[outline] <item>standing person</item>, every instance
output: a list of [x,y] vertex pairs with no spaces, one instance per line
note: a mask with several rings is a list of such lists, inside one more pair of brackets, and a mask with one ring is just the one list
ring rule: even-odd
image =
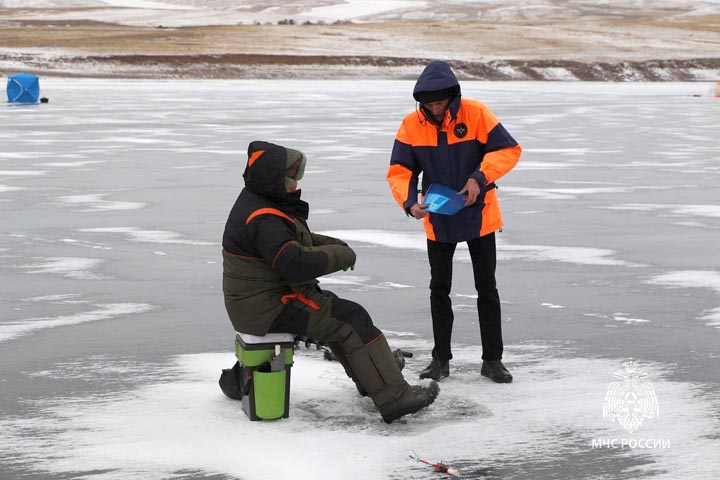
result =
[[439,386],[433,381],[427,386],[411,386],[406,382],[382,332],[375,326],[366,310],[358,304],[321,289],[315,278],[355,266],[355,252],[343,241],[311,232],[307,224],[309,205],[301,199],[301,191],[296,188],[305,171],[306,157],[300,151],[261,141],[255,141],[249,144],[247,166],[243,175],[245,184],[229,215],[223,235],[223,289],[226,309],[236,332],[262,336],[269,332],[294,334],[319,340],[329,346],[361,394],[370,396],[386,422],[391,422],[405,415],[413,413],[431,404],[439,392]]
[[[462,97],[459,83],[447,62],[435,61],[426,66],[415,84],[413,96],[421,106],[404,118],[395,138],[387,178],[392,194],[408,216],[423,220],[427,238],[427,251],[431,271],[430,298],[434,338],[432,361],[419,377],[437,380],[449,376],[449,362],[452,358],[451,337],[454,318],[450,298],[453,258],[457,243],[467,242],[472,262],[483,353],[481,374],[499,383],[509,383],[513,378],[501,361],[503,349],[500,300],[496,285],[496,245],[494,232],[503,226],[494,182],[515,167],[522,149],[485,104]],[[424,196],[430,184],[437,183],[451,188],[466,196],[465,207],[452,217],[426,212],[427,205],[418,201],[418,177],[422,173],[421,191]]]

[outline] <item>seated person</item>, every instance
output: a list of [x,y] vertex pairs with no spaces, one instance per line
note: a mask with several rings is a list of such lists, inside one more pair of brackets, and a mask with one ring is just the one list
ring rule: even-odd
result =
[[374,325],[367,311],[357,303],[347,300],[319,287],[318,277],[353,267],[356,260],[355,252],[343,241],[311,232],[307,224],[309,204],[302,200],[297,184],[304,174],[306,158],[302,152],[263,141],[255,141],[249,144],[247,166],[243,175],[245,184],[229,215],[223,237],[223,289],[226,309],[236,332],[260,336],[270,333],[290,333],[318,340],[329,347],[361,394],[370,396],[385,421],[389,423],[405,415],[413,413],[431,404],[439,393],[439,387],[433,381],[427,386],[411,386],[406,382],[382,332]]

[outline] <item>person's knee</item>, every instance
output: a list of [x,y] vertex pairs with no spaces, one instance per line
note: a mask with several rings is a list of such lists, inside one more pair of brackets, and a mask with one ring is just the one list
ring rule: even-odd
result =
[[369,342],[381,333],[373,323],[369,313],[360,305],[352,301],[341,299],[336,299],[331,310],[331,315],[335,318],[345,323],[357,334],[364,344]]
[[430,279],[430,289],[445,289],[450,290],[452,283],[452,271],[448,272],[432,272]]

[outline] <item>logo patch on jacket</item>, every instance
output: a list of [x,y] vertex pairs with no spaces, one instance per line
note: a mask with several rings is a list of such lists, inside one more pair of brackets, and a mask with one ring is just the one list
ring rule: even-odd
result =
[[463,123],[458,123],[454,128],[454,133],[457,138],[462,138],[466,136],[468,132],[468,130],[467,126]]

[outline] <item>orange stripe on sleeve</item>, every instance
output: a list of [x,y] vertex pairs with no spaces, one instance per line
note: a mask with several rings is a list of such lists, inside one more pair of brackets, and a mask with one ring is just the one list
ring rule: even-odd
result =
[[272,263],[272,268],[275,268],[275,265],[277,260],[280,255],[284,250],[289,245],[295,241],[291,240],[289,241],[287,241],[278,251]]
[[262,208],[253,212],[246,220],[246,224],[248,224],[255,218],[261,215],[268,214],[275,215],[279,217],[283,218],[293,223],[294,223],[294,219],[280,210],[272,208]]
[[485,176],[488,183],[494,182],[514,168],[518,161],[521,155],[522,149],[519,144],[513,147],[503,148],[499,150],[487,153],[484,158],[480,166],[480,170]]
[[403,204],[408,200],[408,190],[413,171],[402,165],[398,164],[391,164],[386,177],[390,187],[392,195],[404,210]]

